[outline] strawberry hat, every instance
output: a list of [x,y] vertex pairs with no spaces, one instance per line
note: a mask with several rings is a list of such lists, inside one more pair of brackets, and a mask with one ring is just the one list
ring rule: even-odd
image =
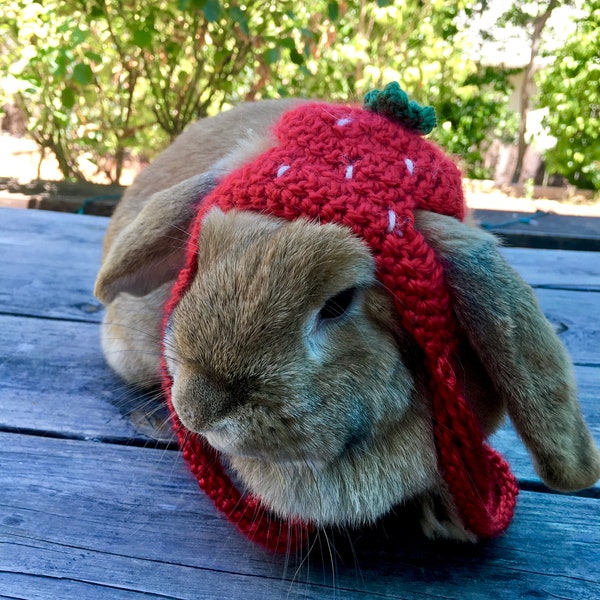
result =
[[[464,527],[482,539],[502,534],[512,519],[518,487],[504,459],[488,446],[457,377],[455,359],[459,333],[441,263],[415,226],[414,209],[422,209],[464,220],[465,208],[460,171],[438,147],[423,138],[435,125],[434,110],[411,101],[395,82],[381,91],[375,90],[366,95],[364,107],[308,102],[283,114],[272,130],[278,144],[224,178],[201,203],[188,242],[186,263],[179,275],[166,308],[165,322],[193,280],[197,267],[198,238],[205,214],[212,208],[258,211],[289,220],[301,217],[321,223],[335,223],[348,227],[367,244],[375,261],[377,277],[394,300],[400,322],[423,350],[432,395],[433,427],[439,468]],[[247,537],[275,551],[285,551],[303,544],[311,532],[311,524],[275,519],[256,497],[241,495],[218,460],[218,454],[202,437],[185,429],[171,405],[172,380],[163,362],[163,386],[183,454],[199,484],[213,502]]]

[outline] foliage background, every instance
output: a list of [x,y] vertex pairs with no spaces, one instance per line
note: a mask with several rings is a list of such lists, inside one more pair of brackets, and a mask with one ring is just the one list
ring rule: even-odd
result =
[[[515,139],[518,122],[507,109],[510,69],[485,63],[480,50],[493,34],[488,30],[473,34],[472,23],[488,9],[488,0],[440,0],[306,0],[301,3],[288,0],[52,0],[5,0],[0,18],[0,77],[4,82],[3,101],[14,100],[27,115],[30,133],[41,147],[53,151],[66,178],[85,178],[82,166],[86,162],[115,182],[120,179],[125,158],[132,155],[149,159],[192,121],[244,100],[286,96],[300,96],[357,101],[370,89],[396,79],[417,102],[435,105],[440,125],[433,135],[437,141],[460,160],[468,176],[487,177],[482,157],[493,138]],[[546,157],[549,168],[581,186],[600,187],[600,147],[592,141],[597,137],[600,97],[598,82],[600,48],[598,0],[577,0],[579,24],[552,66],[541,71],[538,104],[550,108],[546,126],[559,141]],[[527,36],[528,15],[540,14],[557,0],[506,2],[505,26],[520,27]]]

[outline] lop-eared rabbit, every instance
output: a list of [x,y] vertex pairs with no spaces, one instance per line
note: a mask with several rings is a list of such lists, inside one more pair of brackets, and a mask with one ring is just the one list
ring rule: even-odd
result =
[[600,476],[600,456],[580,412],[571,361],[531,290],[502,258],[494,238],[465,220],[460,178],[455,165],[417,131],[422,114],[405,122],[388,106],[379,110],[295,100],[250,102],[191,125],[137,177],[118,206],[108,228],[95,293],[107,307],[102,329],[102,348],[110,366],[129,383],[141,386],[163,384],[187,460],[193,452],[185,446],[192,437],[207,456],[192,469],[214,502],[234,520],[227,507],[235,502],[219,496],[208,482],[216,456],[224,466],[218,477],[235,477],[245,496],[278,518],[318,526],[357,526],[372,522],[409,501],[421,505],[423,531],[429,536],[473,540],[502,532],[510,520],[517,488],[503,461],[485,442],[507,413],[530,452],[539,475],[549,487],[564,491],[590,487]]

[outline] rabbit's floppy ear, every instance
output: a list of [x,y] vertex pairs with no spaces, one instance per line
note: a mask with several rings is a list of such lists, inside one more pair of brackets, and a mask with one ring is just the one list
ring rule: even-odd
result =
[[168,281],[174,279],[183,265],[189,225],[197,211],[198,205],[202,200],[218,183],[216,174],[210,171],[190,178],[176,185],[153,194],[135,219],[118,234],[107,253],[96,280],[94,294],[105,304],[109,303],[122,291],[138,296],[145,295]]
[[[176,277],[184,262],[189,226],[197,212],[200,203],[218,184],[221,179],[253,158],[272,147],[274,141],[269,131],[243,131],[224,155],[214,155],[215,161],[211,167],[166,189],[155,192],[148,200],[132,222],[120,231],[108,249],[96,280],[94,295],[107,305],[122,291],[137,296],[143,296]],[[154,171],[154,178],[162,179],[159,175],[169,178],[169,173]],[[127,202],[127,196],[120,202]]]
[[564,492],[592,486],[600,476],[600,455],[580,411],[573,371],[569,357],[550,324],[541,312],[533,291],[505,261],[498,251],[496,239],[489,234],[451,218],[423,211],[415,211],[416,225],[441,260],[457,318],[494,385],[490,393],[490,403],[495,393],[499,398],[495,401],[505,405],[516,429],[531,453],[538,473],[550,487]]

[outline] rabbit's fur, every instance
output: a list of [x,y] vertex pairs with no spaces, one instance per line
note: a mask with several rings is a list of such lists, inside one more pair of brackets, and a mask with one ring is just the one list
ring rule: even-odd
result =
[[[201,433],[225,456],[242,483],[279,515],[297,517],[320,525],[369,523],[403,502],[416,499],[423,505],[423,528],[428,535],[470,539],[457,517],[438,470],[431,421],[429,386],[420,350],[399,324],[391,298],[375,279],[373,260],[365,244],[344,227],[297,220],[289,222],[260,214],[212,209],[204,220],[199,239],[198,274],[176,307],[165,331],[166,362],[173,380],[172,402],[186,428]],[[539,474],[550,487],[570,491],[592,485],[600,476],[600,456],[579,411],[572,368],[566,352],[538,306],[532,291],[502,259],[492,236],[449,217],[416,210],[416,224],[443,263],[456,315],[466,335],[458,356],[465,393],[487,435],[495,430],[507,412],[531,452]],[[208,193],[222,176],[273,145],[268,128],[298,101],[271,101],[244,105],[191,126],[137,178],[116,210],[105,239],[105,254],[94,292],[108,306],[102,329],[102,346],[109,364],[130,383],[147,386],[160,381],[161,316],[173,281],[182,265],[188,226],[195,213],[197,200]],[[316,316],[327,301],[349,287],[357,290],[344,317],[321,325]]]

